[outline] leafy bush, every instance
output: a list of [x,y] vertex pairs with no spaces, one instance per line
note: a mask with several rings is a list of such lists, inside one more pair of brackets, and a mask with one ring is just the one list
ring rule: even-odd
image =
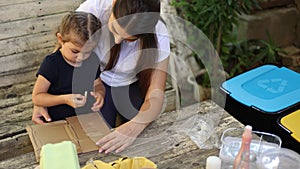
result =
[[180,16],[189,21],[203,31],[210,40],[217,50],[220,55],[222,43],[227,41],[233,29],[234,25],[237,25],[238,21],[238,15],[244,13],[249,13],[254,7],[259,8],[258,4],[256,0],[172,0],[172,5],[175,6]]
[[[236,40],[234,29],[238,26],[239,15],[244,14],[248,14],[253,10],[259,10],[259,0],[172,0],[172,5],[177,8],[178,15],[189,21],[200,29],[208,38],[214,46],[222,62],[224,69],[230,76],[234,76],[254,67],[267,63],[280,64],[279,55],[283,50],[277,47],[272,41],[270,34],[268,42],[266,41],[254,39],[241,41]],[[201,61],[205,55],[205,51],[202,57],[195,54],[193,54],[189,57],[194,57],[200,69],[214,66],[210,65],[204,65]],[[209,76],[207,75],[201,79],[195,79],[204,86],[210,86]],[[195,41],[197,37],[188,37],[188,40]]]
[[230,76],[233,76],[241,73],[249,69],[265,64],[270,64],[281,65],[280,54],[284,54],[285,52],[284,50],[276,46],[269,36],[269,42],[267,42],[263,40],[253,39],[241,41],[237,41],[232,43],[227,43],[226,46],[227,46],[229,50],[227,54],[223,54],[223,59],[226,64],[226,68],[231,68],[230,72]]

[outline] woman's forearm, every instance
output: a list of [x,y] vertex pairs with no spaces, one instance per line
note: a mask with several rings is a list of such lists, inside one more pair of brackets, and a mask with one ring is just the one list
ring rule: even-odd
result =
[[165,88],[167,76],[167,72],[168,58],[157,65],[156,69],[153,71],[150,84],[146,94],[144,102],[140,109],[138,113],[132,120],[133,121],[141,123],[145,123],[148,124],[157,118],[157,116],[161,113],[163,105],[164,100]]
[[139,123],[143,123],[147,124],[155,120],[162,110],[164,97],[164,92],[158,89],[152,91],[149,98],[145,100],[140,109],[138,113],[132,120],[133,121]]

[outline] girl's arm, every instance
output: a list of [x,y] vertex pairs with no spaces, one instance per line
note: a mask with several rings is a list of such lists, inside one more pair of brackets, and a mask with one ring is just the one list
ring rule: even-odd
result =
[[32,96],[32,100],[34,105],[43,107],[47,107],[54,106],[62,104],[67,104],[70,106],[75,107],[73,108],[81,107],[85,104],[86,100],[86,99],[83,95],[79,94],[72,94],[58,95],[54,95],[47,93],[48,90],[50,86],[50,82],[45,78],[41,75],[38,75],[38,76],[37,80],[33,89]]
[[50,116],[49,116],[47,108],[43,107],[41,107],[34,105],[33,109],[32,120],[34,122],[38,124],[41,124],[45,122],[40,118],[44,117],[44,119],[48,122],[52,121],[51,120]]

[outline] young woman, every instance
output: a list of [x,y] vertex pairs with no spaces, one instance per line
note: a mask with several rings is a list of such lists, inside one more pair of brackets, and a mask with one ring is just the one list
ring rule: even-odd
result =
[[92,51],[98,42],[98,35],[101,28],[101,22],[92,13],[78,12],[74,12],[66,15],[63,19],[56,33],[57,41],[57,49],[51,54],[47,56],[42,63],[37,73],[37,79],[32,94],[32,100],[35,106],[33,111],[32,120],[37,123],[42,123],[45,121],[53,121],[65,119],[66,117],[75,116],[75,108],[83,107],[86,103],[87,99],[87,95],[84,91],[92,91],[90,94],[96,99],[93,99],[94,104],[90,105],[89,110],[98,111],[103,103],[104,89],[101,90],[102,85],[99,76],[100,72],[96,75],[96,69],[92,70],[94,73],[90,83],[88,83],[84,86],[77,87],[77,91],[74,91],[74,84],[73,73],[75,68],[81,69],[82,71],[91,72],[90,65],[95,61],[95,57],[90,57]]
[[108,153],[114,151],[118,153],[133,143],[136,138],[146,127],[151,122],[156,118],[161,111],[163,102],[165,86],[167,74],[168,58],[170,51],[170,45],[166,27],[160,18],[160,0],[87,0],[81,4],[77,10],[92,13],[101,20],[102,24],[108,27],[109,33],[113,40],[101,40],[94,51],[100,59],[101,65],[101,73],[100,77],[105,87],[106,91],[104,104],[100,111],[105,119],[111,127],[115,127],[116,115],[118,113],[125,119],[125,123],[117,127],[114,131],[98,141],[96,144],[102,146],[98,151]]

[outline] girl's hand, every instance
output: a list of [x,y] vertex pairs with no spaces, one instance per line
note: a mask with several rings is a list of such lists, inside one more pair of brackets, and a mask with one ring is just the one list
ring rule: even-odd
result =
[[49,116],[47,108],[34,105],[33,110],[32,120],[34,123],[41,124],[45,122],[41,119],[42,117],[48,122],[52,121],[51,120],[50,116]]
[[103,105],[104,101],[104,96],[100,94],[102,93],[98,92],[90,92],[90,93],[95,99],[96,100],[91,109],[92,111],[97,112],[98,112]]
[[87,98],[87,97],[80,94],[67,94],[66,96],[65,94],[66,100],[66,104],[67,104],[72,107],[75,108],[83,107],[85,105]]
[[99,149],[99,153],[103,152],[107,153],[106,154],[111,152],[114,151],[117,153],[121,152],[122,151],[127,147],[131,145],[139,134],[146,128],[147,124],[143,123],[137,123],[132,121],[128,121],[130,122],[125,123],[117,128],[111,133],[107,135],[98,141],[96,144],[102,147]]

